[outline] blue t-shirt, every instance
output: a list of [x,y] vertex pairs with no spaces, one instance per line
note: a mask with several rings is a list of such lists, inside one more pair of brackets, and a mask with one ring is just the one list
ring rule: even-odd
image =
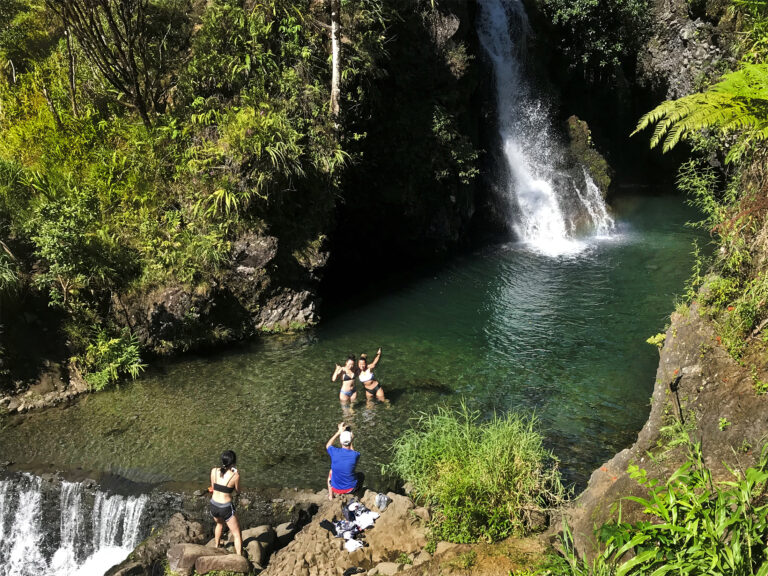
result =
[[329,446],[327,451],[331,459],[331,486],[338,490],[348,490],[356,487],[357,481],[355,474],[355,469],[361,453],[350,449],[339,448],[335,446]]

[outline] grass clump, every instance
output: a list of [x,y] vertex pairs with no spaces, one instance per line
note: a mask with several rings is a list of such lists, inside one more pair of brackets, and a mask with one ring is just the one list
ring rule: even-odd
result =
[[536,418],[512,413],[481,423],[479,411],[472,411],[463,403],[457,408],[440,407],[435,413],[421,415],[414,427],[395,441],[393,461],[388,468],[413,486],[413,495],[418,501],[433,506],[435,512],[431,527],[434,538],[455,542],[494,541],[516,534],[521,535],[531,531],[535,524],[533,520],[566,499],[555,457],[542,446],[542,436],[536,429]]

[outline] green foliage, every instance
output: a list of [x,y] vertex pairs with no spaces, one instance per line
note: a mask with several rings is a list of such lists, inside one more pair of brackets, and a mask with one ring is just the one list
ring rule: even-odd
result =
[[[335,125],[328,112],[330,73],[327,57],[327,32],[316,24],[328,15],[311,0],[269,0],[255,4],[241,0],[217,0],[192,6],[185,0],[148,0],[137,27],[141,97],[147,101],[152,122],[143,122],[133,93],[118,91],[74,33],[67,40],[61,20],[46,7],[62,6],[42,0],[0,1],[0,230],[8,245],[23,247],[19,261],[0,249],[0,293],[15,289],[20,270],[31,271],[27,286],[40,288],[63,313],[66,333],[85,370],[106,373],[92,354],[103,344],[92,327],[109,327],[112,298],[176,283],[194,287],[219,281],[222,270],[230,264],[232,241],[248,229],[279,235],[284,249],[298,252],[320,235],[318,220],[327,228],[339,193],[340,176],[351,156],[342,148],[346,127]],[[366,0],[344,5],[345,47],[343,88],[350,110],[344,122],[355,120],[354,108],[367,98],[375,70],[384,57],[388,12],[379,0]],[[297,214],[308,214],[299,226]]]
[[727,418],[721,417],[718,423],[718,427],[720,431],[723,431],[732,424],[728,421]]
[[650,8],[646,0],[543,0],[542,7],[543,11],[558,29],[558,37],[562,38],[562,50],[573,66],[584,71],[587,77],[598,79],[605,75],[612,76],[622,63],[629,60],[643,42],[649,23]]
[[118,381],[121,377],[128,376],[135,379],[144,369],[145,365],[141,362],[139,345],[134,335],[129,330],[123,329],[118,336],[112,336],[104,331],[98,331],[92,343],[87,347],[83,356],[77,359],[79,363],[87,372],[85,378],[89,386],[95,390],[102,390],[111,383]]
[[455,125],[455,120],[441,107],[436,107],[434,112],[432,129],[438,145],[445,149],[450,151],[450,158],[435,157],[435,180],[440,181],[455,175],[461,184],[467,185],[480,173],[477,164],[479,153],[468,139],[460,134]]
[[729,163],[744,156],[754,146],[768,138],[768,64],[745,64],[738,70],[724,75],[719,82],[711,86],[705,91],[662,103],[641,118],[633,135],[650,126],[656,125],[651,140],[651,148],[663,142],[662,150],[667,153],[680,142],[705,129],[712,129],[723,135],[739,132],[739,139],[731,148],[726,158]]
[[605,547],[592,563],[577,556],[567,524],[562,541],[565,556],[555,573],[577,576],[628,576],[676,574],[706,574],[728,576],[762,576],[768,573],[768,550],[765,546],[765,537],[768,530],[768,450],[764,449],[757,465],[744,471],[731,470],[732,480],[714,483],[711,471],[704,465],[700,446],[692,446],[688,460],[664,484],[648,477],[645,470],[630,465],[630,474],[648,493],[648,498],[632,497],[626,498],[641,505],[648,519],[632,524],[618,522],[604,525],[599,531]]
[[733,0],[734,7],[745,16],[746,24],[742,41],[744,61],[754,63],[765,63],[768,52],[768,0]]
[[[15,293],[17,291],[20,282],[15,261],[10,254],[4,251],[0,250],[0,299],[5,296]],[[0,245],[2,245],[1,240]]]
[[768,390],[768,383],[760,378],[758,374],[757,368],[753,365],[751,368],[751,375],[753,382],[753,388],[757,395],[764,395]]
[[[698,246],[694,244],[694,261],[693,272],[686,285],[685,301],[690,302],[700,297],[700,311],[712,319],[718,334],[718,339],[734,358],[739,359],[743,354],[752,331],[768,312],[766,305],[768,297],[768,278],[762,273],[752,274],[752,259],[749,243],[761,216],[762,204],[759,194],[744,186],[750,182],[737,171],[723,186],[714,170],[700,158],[683,162],[678,173],[678,188],[687,195],[691,204],[697,207],[703,219],[693,225],[707,230],[717,238],[718,247],[711,259],[704,259]],[[705,276],[706,267],[711,267],[709,274]]]
[[663,346],[664,342],[666,338],[666,334],[662,332],[650,337],[646,341],[646,343],[655,346],[660,350]]
[[433,414],[422,414],[414,426],[395,441],[393,459],[388,469],[412,485],[414,497],[435,507],[435,519],[432,524],[432,532],[436,538],[455,542],[492,541],[529,531],[531,526],[531,514],[542,513],[564,500],[565,495],[553,455],[542,447],[542,436],[535,429],[536,419],[512,414],[481,423],[479,412],[471,411],[463,404],[459,409],[440,408]]

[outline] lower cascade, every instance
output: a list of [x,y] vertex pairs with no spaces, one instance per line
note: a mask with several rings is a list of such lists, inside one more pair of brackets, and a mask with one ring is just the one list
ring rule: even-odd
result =
[[0,576],[83,576],[101,574],[124,559],[142,539],[141,519],[148,500],[147,496],[124,496],[85,489],[82,483],[63,482],[46,486],[41,478],[26,474],[12,479],[0,480]]
[[480,43],[493,68],[495,80],[497,127],[503,161],[498,184],[508,212],[509,227],[519,240],[541,254],[554,255],[577,251],[583,245],[575,239],[584,233],[604,237],[615,227],[599,189],[586,170],[573,174],[557,168],[563,163],[563,150],[551,133],[550,121],[546,104],[532,94],[522,71],[522,64],[529,24],[522,0],[480,0],[477,26]]

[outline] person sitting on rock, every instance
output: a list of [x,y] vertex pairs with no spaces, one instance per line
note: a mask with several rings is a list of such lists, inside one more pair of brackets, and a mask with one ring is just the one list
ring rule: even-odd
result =
[[218,549],[224,525],[226,523],[234,538],[235,550],[238,555],[242,555],[242,541],[241,532],[235,512],[235,508],[232,499],[233,492],[240,493],[240,476],[238,471],[235,467],[236,455],[233,451],[227,450],[221,454],[221,466],[212,468],[210,475],[212,496],[210,502],[210,512],[216,523],[214,541]]
[[[329,440],[326,445],[326,449],[331,459],[331,469],[328,476],[328,497],[331,501],[336,494],[347,494],[355,491],[357,487],[362,485],[362,474],[355,471],[360,455],[352,446],[353,434],[346,426],[344,422],[338,424],[338,430]],[[341,449],[333,445],[338,437],[341,444]]]

